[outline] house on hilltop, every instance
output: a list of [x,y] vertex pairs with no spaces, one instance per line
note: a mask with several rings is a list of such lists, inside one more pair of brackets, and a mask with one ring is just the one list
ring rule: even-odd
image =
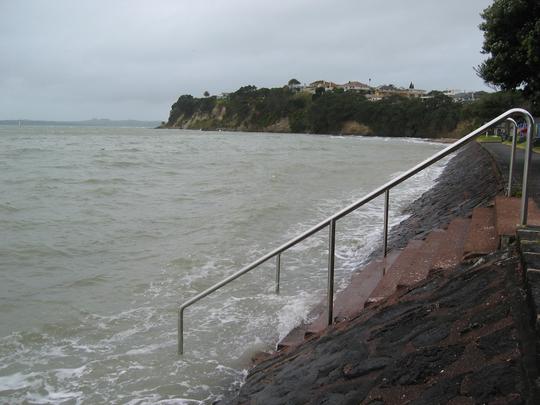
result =
[[339,86],[335,83],[329,81],[319,80],[309,84],[309,87],[316,89],[317,88],[323,88],[327,91],[333,90],[337,88]]
[[397,87],[392,84],[382,85],[376,88],[373,97],[369,98],[373,101],[380,100],[383,98],[395,95],[411,98],[422,98],[428,93],[424,90],[416,89],[413,83],[411,82],[408,88]]
[[356,81],[350,81],[340,86],[338,86],[344,89],[346,91],[351,91],[368,92],[372,90],[372,88],[368,85],[367,84]]

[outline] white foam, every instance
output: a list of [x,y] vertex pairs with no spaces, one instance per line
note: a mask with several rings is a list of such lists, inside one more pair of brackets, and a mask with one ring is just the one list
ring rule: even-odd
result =
[[2,391],[19,390],[25,388],[30,387],[35,385],[35,379],[40,375],[37,373],[30,373],[26,374],[18,372],[12,375],[4,376],[0,376],[0,394]]

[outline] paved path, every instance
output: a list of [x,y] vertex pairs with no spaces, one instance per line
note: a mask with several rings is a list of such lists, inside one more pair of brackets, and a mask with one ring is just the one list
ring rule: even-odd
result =
[[[482,146],[493,156],[500,168],[506,185],[508,178],[511,146],[500,143],[483,143]],[[540,207],[540,154],[533,153],[531,160],[531,166],[529,170],[529,195]],[[524,158],[524,150],[517,149],[514,168],[514,186],[521,190],[522,184],[522,178]]]

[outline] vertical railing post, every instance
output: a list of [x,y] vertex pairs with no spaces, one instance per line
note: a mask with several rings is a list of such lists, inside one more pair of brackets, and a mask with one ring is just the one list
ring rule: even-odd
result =
[[509,175],[508,184],[507,197],[511,197],[512,193],[512,182],[514,166],[515,155],[517,139],[517,122],[510,118],[507,120],[512,123],[513,129],[513,136],[512,143],[510,160]]
[[281,261],[281,253],[278,253],[276,256],[276,272],[275,276],[276,278],[275,293],[278,294],[279,294],[280,290],[280,281]]
[[531,157],[532,147],[532,139],[534,122],[527,114],[525,117],[527,125],[527,130],[526,149],[524,158],[523,181],[522,190],[521,213],[520,224],[523,226],[527,224],[528,208],[528,183],[529,169]]
[[181,308],[178,313],[178,355],[182,355],[183,353],[183,312],[184,310],[185,309]]
[[384,196],[385,199],[384,202],[384,219],[383,240],[383,257],[387,257],[387,251],[388,233],[389,201],[389,194],[390,190],[386,188]]
[[328,272],[327,295],[327,306],[328,320],[327,324],[330,325],[333,323],[333,307],[334,285],[334,276],[335,254],[335,229],[336,219],[331,219],[329,225],[329,238],[328,261]]

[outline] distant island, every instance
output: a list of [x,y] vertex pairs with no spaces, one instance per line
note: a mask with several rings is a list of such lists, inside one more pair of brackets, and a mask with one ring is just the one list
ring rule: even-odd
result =
[[131,127],[154,128],[160,125],[162,123],[158,121],[121,120],[100,119],[94,118],[94,119],[78,121],[57,121],[35,120],[29,120],[25,119],[17,120],[0,120],[0,125],[31,126],[78,126],[82,127],[86,126],[91,127]]
[[482,92],[428,91],[416,89],[412,82],[406,88],[390,85],[374,87],[360,82],[352,81],[342,85],[322,80],[303,86],[297,79],[291,79],[286,85],[276,88],[258,88],[252,85],[244,86],[234,92],[212,97],[207,91],[203,97],[197,98],[190,95],[183,95],[172,105],[168,121],[162,124],[160,128],[180,128],[187,129],[328,134],[423,137],[428,138],[454,138],[459,137],[509,108],[519,106],[527,108],[528,103],[520,91],[497,92],[493,93]]

